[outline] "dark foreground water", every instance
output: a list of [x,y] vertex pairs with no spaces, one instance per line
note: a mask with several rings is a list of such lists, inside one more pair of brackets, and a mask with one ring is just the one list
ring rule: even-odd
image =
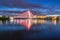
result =
[[[52,20],[54,21],[41,20],[37,20],[33,19],[35,20],[30,20],[30,21],[26,19],[27,20],[21,19],[14,19],[16,20],[12,20],[8,21],[9,20],[4,21],[0,20],[0,39],[9,40],[59,40],[60,38],[60,21]],[[29,31],[27,27],[29,26],[28,24],[30,23],[31,26],[30,26]],[[23,21],[24,21],[24,22],[23,23]],[[26,21],[26,22],[25,23],[25,21]]]

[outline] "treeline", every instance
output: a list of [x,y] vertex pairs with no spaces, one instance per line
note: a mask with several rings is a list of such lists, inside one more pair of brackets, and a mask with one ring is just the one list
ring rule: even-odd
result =
[[0,20],[9,20],[9,17],[3,16],[1,18],[0,16]]

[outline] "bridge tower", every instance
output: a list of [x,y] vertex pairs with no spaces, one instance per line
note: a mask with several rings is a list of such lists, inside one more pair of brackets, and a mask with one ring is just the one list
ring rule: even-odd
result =
[[25,11],[27,12],[21,13],[18,15],[13,17],[16,18],[33,18],[33,15],[31,11],[29,10]]

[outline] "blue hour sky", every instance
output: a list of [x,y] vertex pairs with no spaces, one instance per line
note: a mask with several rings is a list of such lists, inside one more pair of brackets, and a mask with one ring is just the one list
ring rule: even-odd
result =
[[0,0],[0,6],[12,7],[16,7],[27,8],[37,7],[37,8],[41,6],[60,6],[60,0]]
[[40,4],[50,6],[52,6],[55,5],[53,6],[60,5],[60,0],[27,0],[27,2],[34,4]]
[[[25,9],[28,9],[28,8],[36,11],[42,11],[41,8],[44,9],[43,12],[45,13],[45,12],[47,9],[53,9],[54,11],[60,11],[60,0],[0,0],[0,10],[7,10],[7,11],[24,11]],[[44,8],[45,8],[45,9]]]

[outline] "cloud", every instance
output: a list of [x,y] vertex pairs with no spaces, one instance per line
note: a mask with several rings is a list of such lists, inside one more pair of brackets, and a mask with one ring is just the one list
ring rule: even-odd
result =
[[13,7],[25,8],[39,8],[43,6],[39,4],[34,4],[27,2],[25,1],[27,0],[1,0],[0,6],[4,6]]
[[[24,11],[24,10],[29,9],[29,8],[35,11],[41,13],[41,14],[53,14],[53,13],[60,13],[60,9],[59,8],[60,8],[60,6],[57,6],[55,5],[55,6],[53,5],[54,7],[50,6],[47,5],[47,8],[46,5],[44,6],[42,4],[37,4],[39,2],[35,3],[36,1],[35,2],[33,1],[33,2],[31,1],[31,2],[29,2],[25,0],[0,0],[0,6],[1,8],[0,8],[0,12],[1,10],[5,10],[5,11]],[[1,6],[4,6],[5,8],[2,7]],[[7,8],[8,6],[9,8]],[[36,9],[34,9],[35,7]],[[54,8],[54,7],[56,7]],[[32,3],[31,2],[32,2]],[[50,3],[51,3],[51,2]],[[52,5],[52,4],[51,4]],[[58,9],[57,8],[58,8]]]
[[11,11],[25,11],[27,9],[17,8],[0,8],[0,10]]

